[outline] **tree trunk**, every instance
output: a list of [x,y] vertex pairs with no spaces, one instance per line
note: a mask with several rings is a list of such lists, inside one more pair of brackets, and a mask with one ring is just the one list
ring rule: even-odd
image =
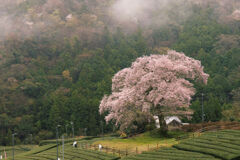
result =
[[164,116],[162,111],[161,110],[161,106],[159,105],[157,105],[155,109],[156,109],[155,112],[157,115],[159,119],[160,129],[161,130],[159,130],[161,135],[166,136],[167,136],[168,130],[168,129],[165,119],[164,121]]
[[167,136],[168,132],[168,127],[165,120],[164,119],[164,115],[163,114],[159,114],[158,117],[159,117],[160,129],[160,134],[164,136]]

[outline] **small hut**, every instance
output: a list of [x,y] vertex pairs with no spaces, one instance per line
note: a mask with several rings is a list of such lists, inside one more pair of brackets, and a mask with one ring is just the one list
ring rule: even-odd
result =
[[[166,116],[164,119],[169,129],[170,130],[174,130],[178,129],[183,125],[184,125],[179,118],[180,117],[174,116]],[[154,117],[156,128],[160,128],[160,125],[158,116],[154,116]]]
[[176,130],[180,128],[183,124],[180,119],[176,116],[168,116],[164,118],[168,127],[169,130]]

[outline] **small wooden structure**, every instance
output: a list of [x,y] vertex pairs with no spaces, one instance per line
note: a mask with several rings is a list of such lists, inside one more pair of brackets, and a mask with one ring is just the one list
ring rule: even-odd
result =
[[176,130],[180,129],[180,128],[183,124],[180,119],[176,116],[168,116],[164,118],[168,127],[169,130]]

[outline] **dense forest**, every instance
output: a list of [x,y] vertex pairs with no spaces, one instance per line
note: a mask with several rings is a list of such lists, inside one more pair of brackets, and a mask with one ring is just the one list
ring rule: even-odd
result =
[[[203,101],[205,121],[217,121],[221,120],[240,121],[240,9],[240,3],[236,0],[172,0],[168,1],[162,0],[150,0],[148,5],[141,6],[142,0],[135,0],[131,3],[125,0],[34,0],[23,0],[13,1],[3,0],[0,5],[0,135],[0,145],[9,145],[13,131],[18,133],[17,140],[24,142],[31,133],[36,143],[43,139],[54,138],[56,128],[58,124],[62,125],[61,132],[65,132],[66,126],[70,133],[71,127],[69,123],[73,121],[76,135],[92,135],[111,132],[116,129],[111,123],[105,124],[104,115],[99,115],[99,104],[104,94],[111,94],[111,80],[114,74],[124,68],[129,67],[136,58],[144,55],[163,54],[170,48],[201,61],[205,72],[210,75],[207,86],[195,84],[197,93],[193,98],[191,108],[195,111],[191,120],[183,119],[187,122],[196,123],[203,121],[201,107]],[[141,9],[135,11],[133,7]],[[127,12],[128,8],[133,12]]]

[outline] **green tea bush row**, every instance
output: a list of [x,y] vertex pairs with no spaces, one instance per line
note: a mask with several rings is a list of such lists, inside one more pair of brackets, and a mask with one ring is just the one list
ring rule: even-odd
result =
[[51,144],[43,146],[36,148],[35,148],[32,150],[28,152],[26,152],[20,155],[24,156],[27,155],[31,155],[46,151],[55,147],[56,147],[56,144]]
[[77,153],[93,157],[101,159],[110,159],[115,158],[115,157],[107,155],[108,154],[104,154],[100,152],[94,151],[96,152],[91,151],[93,152],[89,152],[88,150],[78,149],[77,150],[75,150],[77,149],[71,150]]
[[86,152],[95,154],[105,156],[103,157],[115,158],[115,156],[101,152],[92,150],[81,149]]
[[[64,154],[67,155],[71,155],[77,158],[78,157],[81,155],[81,156],[88,157],[92,159],[107,159],[111,160],[114,159],[118,159],[120,158],[112,155],[97,151],[84,149],[78,149],[70,147],[66,147],[64,151]],[[42,153],[44,154],[56,154],[55,147],[54,150],[52,149],[45,152]],[[59,153],[60,155],[60,150]]]
[[17,160],[55,160],[56,159],[56,155],[54,158],[54,156],[44,155],[38,156],[40,155],[34,155],[30,156],[18,156],[14,159]]
[[142,154],[158,155],[167,156],[167,155],[173,158],[177,157],[180,158],[186,159],[190,157],[192,158],[211,159],[213,158],[214,159],[212,156],[206,155],[199,153],[191,152],[180,150],[173,148],[168,148],[170,149],[165,148],[163,149],[158,150],[155,152],[145,152]]
[[224,131],[212,132],[207,132],[202,135],[202,136],[195,138],[184,140],[179,144],[174,146],[176,148],[181,150],[192,151],[206,154],[216,156],[214,157],[219,157],[223,159],[230,160],[240,156],[240,131],[234,130],[222,130]]
[[[194,152],[190,152],[182,150],[179,150],[175,148],[170,147],[172,148],[165,148],[157,150],[156,152],[170,153],[181,154],[191,154],[193,156],[203,156],[210,157],[208,155],[204,155],[200,153]],[[146,153],[148,153],[147,151]]]
[[162,154],[143,154],[139,156],[143,157],[156,158],[160,159],[161,158],[168,159],[172,159],[185,160],[189,159],[192,160],[193,158],[196,159],[202,159],[200,160],[206,159],[208,160],[212,158],[206,157],[196,157],[192,156],[192,154],[183,155],[175,154],[168,155]]
[[123,158],[126,160],[132,160],[136,159],[147,160],[183,160],[205,160],[203,159],[210,160],[218,160],[218,159],[214,157],[209,155],[205,155],[200,153],[191,152],[187,151],[179,150],[175,148],[163,148],[155,151],[145,152],[144,152],[141,154],[133,156]]
[[229,148],[216,145],[212,144],[207,144],[195,142],[186,142],[182,143],[179,145],[184,144],[193,146],[205,148],[206,150],[211,149],[213,149],[217,151],[225,152],[231,154],[238,154],[239,152],[238,150]]
[[229,144],[234,145],[240,146],[240,141],[239,140],[237,141],[230,140],[218,138],[212,137],[213,138],[205,137],[200,137],[199,139],[210,141],[215,141]]
[[238,138],[228,136],[218,135],[211,135],[205,136],[206,135],[199,137],[202,138],[200,137],[212,138],[221,139],[231,141],[240,141],[240,139]]
[[208,148],[197,146],[186,144],[182,144],[178,145],[173,146],[178,149],[183,150],[189,151],[202,153],[205,154],[212,155],[212,156],[221,158],[226,160],[230,160],[236,157],[236,154],[231,153],[227,152],[225,152],[221,150],[220,151],[215,149],[211,148],[208,147]]
[[210,158],[210,156],[202,154],[197,154],[199,155],[194,154],[194,152],[189,152],[186,154],[185,152],[184,154],[171,152],[151,152],[149,153],[147,152],[142,154],[149,155],[158,155],[162,156],[175,157],[179,157],[186,158],[190,157],[194,158],[192,157],[197,158],[208,158],[206,159]]
[[94,154],[87,154],[80,152],[67,152],[63,154],[73,157],[70,159],[79,159],[83,160],[81,159],[92,160],[113,160],[102,156],[101,156]]
[[42,157],[33,156],[35,157],[27,156],[29,157],[22,156],[19,156],[15,157],[15,160],[50,160]]
[[[205,144],[212,145],[220,147],[222,147],[222,149],[226,149],[225,148],[232,150],[237,150],[239,153],[240,149],[240,145],[234,144],[232,144],[228,142],[223,142],[217,141],[217,139],[214,140],[216,141],[210,140],[200,139],[196,139],[193,141],[194,143]],[[182,143],[189,142],[187,143],[191,143],[193,142],[189,140]]]
[[127,160],[202,160],[206,159],[207,160],[220,160],[216,158],[211,157],[213,158],[207,157],[209,158],[203,158],[199,157],[195,158],[197,157],[192,157],[190,153],[189,155],[185,157],[171,156],[154,155],[150,156],[152,155],[146,155],[142,154],[144,155],[140,154],[142,155],[131,156],[133,157],[126,157],[122,159]]
[[223,132],[233,134],[239,134],[240,136],[240,130],[222,130],[224,131],[220,131]]
[[224,131],[212,132],[206,132],[205,135],[223,135],[224,136],[225,135],[233,137],[239,137],[240,136],[240,132],[236,130],[222,130]]

